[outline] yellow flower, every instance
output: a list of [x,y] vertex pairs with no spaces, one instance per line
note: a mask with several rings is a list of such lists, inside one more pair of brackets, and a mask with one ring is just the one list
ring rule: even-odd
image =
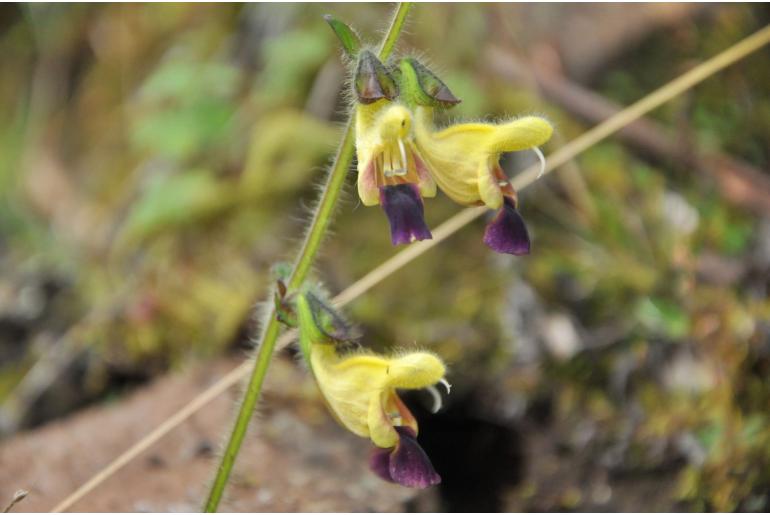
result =
[[424,213],[421,197],[433,197],[436,193],[436,185],[415,146],[411,132],[412,124],[411,112],[405,107],[384,98],[368,104],[359,103],[356,107],[356,147],[358,163],[358,192],[363,204],[367,206],[381,204],[389,219],[393,244],[407,243],[432,237],[424,221]]
[[387,356],[366,352],[356,352],[345,355],[338,354],[336,338],[329,334],[341,332],[333,328],[337,316],[330,316],[330,310],[310,293],[298,296],[297,309],[300,332],[300,345],[319,387],[329,407],[341,425],[357,435],[370,439],[380,450],[374,453],[371,462],[372,469],[383,478],[407,486],[420,488],[439,483],[440,478],[416,440],[418,429],[417,421],[398,396],[397,389],[423,389],[444,381],[445,365],[437,356],[428,352],[413,352],[395,356]]
[[429,168],[431,174],[442,190],[456,202],[466,205],[475,205],[482,203],[492,209],[502,208],[504,194],[509,192],[510,184],[499,164],[500,155],[505,152],[519,151],[538,147],[549,140],[553,130],[551,124],[543,118],[532,116],[522,117],[503,124],[479,123],[455,124],[437,132],[433,126],[433,108],[417,106],[415,118],[415,135],[418,150]]
[[485,231],[484,242],[495,251],[517,255],[528,254],[530,250],[529,235],[523,220],[517,210],[517,194],[498,162],[502,153],[536,148],[549,140],[553,129],[549,122],[542,118],[533,116],[524,117],[500,124],[482,123],[468,123],[452,125],[442,130],[436,130],[433,125],[433,107],[417,106],[415,112],[414,131],[417,150],[438,185],[450,198],[464,205],[482,205],[501,210]]
[[417,434],[417,422],[397,395],[396,389],[422,389],[440,382],[445,373],[445,367],[440,359],[428,352],[415,352],[393,357],[364,353],[339,356],[333,344],[316,344],[311,347],[310,363],[320,389],[332,410],[342,425],[359,436],[370,438],[377,447],[386,448],[395,446],[399,439],[394,426],[407,426]]
[[358,104],[356,108],[356,145],[358,160],[358,192],[363,204],[367,206],[377,205],[380,201],[379,188],[389,185],[408,183],[416,184],[422,197],[433,197],[436,193],[436,184],[430,176],[421,158],[416,153],[411,133],[412,117],[410,111],[402,105],[383,99],[370,104]]

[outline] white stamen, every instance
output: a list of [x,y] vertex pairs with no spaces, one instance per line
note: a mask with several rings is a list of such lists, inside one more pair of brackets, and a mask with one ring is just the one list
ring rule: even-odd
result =
[[442,405],[442,399],[440,394],[435,386],[430,386],[425,389],[430,393],[433,398],[433,406],[430,411],[435,414],[441,409]]
[[[402,139],[397,140],[401,162],[394,162],[395,155],[390,152],[387,153],[389,160],[388,159],[389,166],[384,172],[384,177],[405,176],[407,172],[408,163],[404,144]],[[397,164],[399,168],[395,168]]]
[[540,162],[540,169],[538,174],[537,179],[541,178],[545,172],[546,165],[546,161],[545,157],[541,151],[538,147],[532,147],[533,152],[534,151],[538,158]]
[[502,181],[498,181],[498,185],[501,187],[504,187],[508,185],[509,183],[508,181],[500,180]]
[[402,417],[399,411],[395,410],[393,411],[389,412],[388,411],[387,416],[391,421],[394,425],[402,425]]
[[450,394],[451,392],[451,385],[446,379],[442,378],[439,382],[446,388],[447,394]]

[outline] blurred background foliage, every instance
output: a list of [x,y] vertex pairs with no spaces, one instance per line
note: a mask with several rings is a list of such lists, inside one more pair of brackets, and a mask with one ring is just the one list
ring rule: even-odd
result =
[[[35,5],[0,7],[0,341],[0,426],[6,435],[35,426],[185,364],[247,348],[254,328],[252,310],[268,286],[270,263],[291,257],[306,224],[306,212],[339,138],[346,105],[345,70],[336,41],[320,17],[330,11],[374,40],[390,9],[387,5]],[[449,362],[454,389],[445,412],[427,421],[420,438],[445,480],[440,493],[444,509],[627,509],[770,510],[770,211],[745,202],[705,169],[685,160],[642,152],[615,138],[598,145],[519,196],[534,239],[533,255],[518,259],[492,254],[481,242],[483,222],[474,223],[352,304],[348,310],[375,349],[417,346],[436,350]],[[447,118],[493,118],[539,112],[554,121],[558,134],[545,150],[552,151],[591,126],[569,102],[545,98],[535,70],[624,106],[770,22],[763,5],[550,6],[453,4],[417,6],[400,47],[426,57],[462,102]],[[754,195],[763,195],[770,165],[770,52],[765,48],[651,114],[675,145],[702,156],[727,155],[758,172]],[[336,293],[392,254],[386,219],[378,208],[365,209],[352,194],[346,196],[317,268],[319,278]],[[426,203],[428,222],[434,227],[458,208],[441,196]],[[531,163],[531,155],[512,155],[503,164],[511,175]],[[471,453],[456,452],[457,438],[478,439],[493,433]],[[520,81],[507,73],[516,64]]]

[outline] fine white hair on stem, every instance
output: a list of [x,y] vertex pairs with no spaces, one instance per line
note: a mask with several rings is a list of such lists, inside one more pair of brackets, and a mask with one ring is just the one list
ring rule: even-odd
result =
[[546,167],[546,161],[545,157],[542,152],[538,147],[532,147],[533,152],[536,154],[540,162],[540,168],[537,177],[538,180],[544,175]]

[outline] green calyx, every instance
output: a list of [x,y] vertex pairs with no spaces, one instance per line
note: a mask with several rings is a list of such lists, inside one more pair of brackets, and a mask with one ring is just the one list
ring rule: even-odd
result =
[[300,295],[296,301],[296,307],[298,315],[299,331],[299,341],[300,349],[307,363],[310,364],[310,360],[312,344],[324,340],[325,336],[317,325],[307,298],[305,295]]
[[382,99],[393,100],[401,94],[403,101],[409,104],[448,109],[461,102],[451,91],[442,80],[416,59],[409,57],[403,59],[389,70],[370,50],[361,50],[361,41],[355,32],[351,27],[330,15],[325,15],[324,18],[340,41],[345,52],[349,57],[357,59],[357,66],[354,81],[355,92],[359,102],[363,104],[370,104]]
[[387,69],[373,53],[367,50],[360,51],[354,82],[355,91],[359,102],[366,104],[370,104],[382,99],[392,100],[396,98],[399,92],[398,87],[392,76],[389,74]]
[[454,96],[447,86],[434,74],[430,70],[415,59],[410,57],[401,60],[395,73],[405,100],[410,104],[448,109],[462,101]]
[[312,344],[318,344],[346,345],[355,341],[358,337],[356,331],[345,319],[342,315],[332,308],[326,300],[312,292],[308,291],[297,296],[294,304],[299,330],[299,337],[300,348],[308,364]]

